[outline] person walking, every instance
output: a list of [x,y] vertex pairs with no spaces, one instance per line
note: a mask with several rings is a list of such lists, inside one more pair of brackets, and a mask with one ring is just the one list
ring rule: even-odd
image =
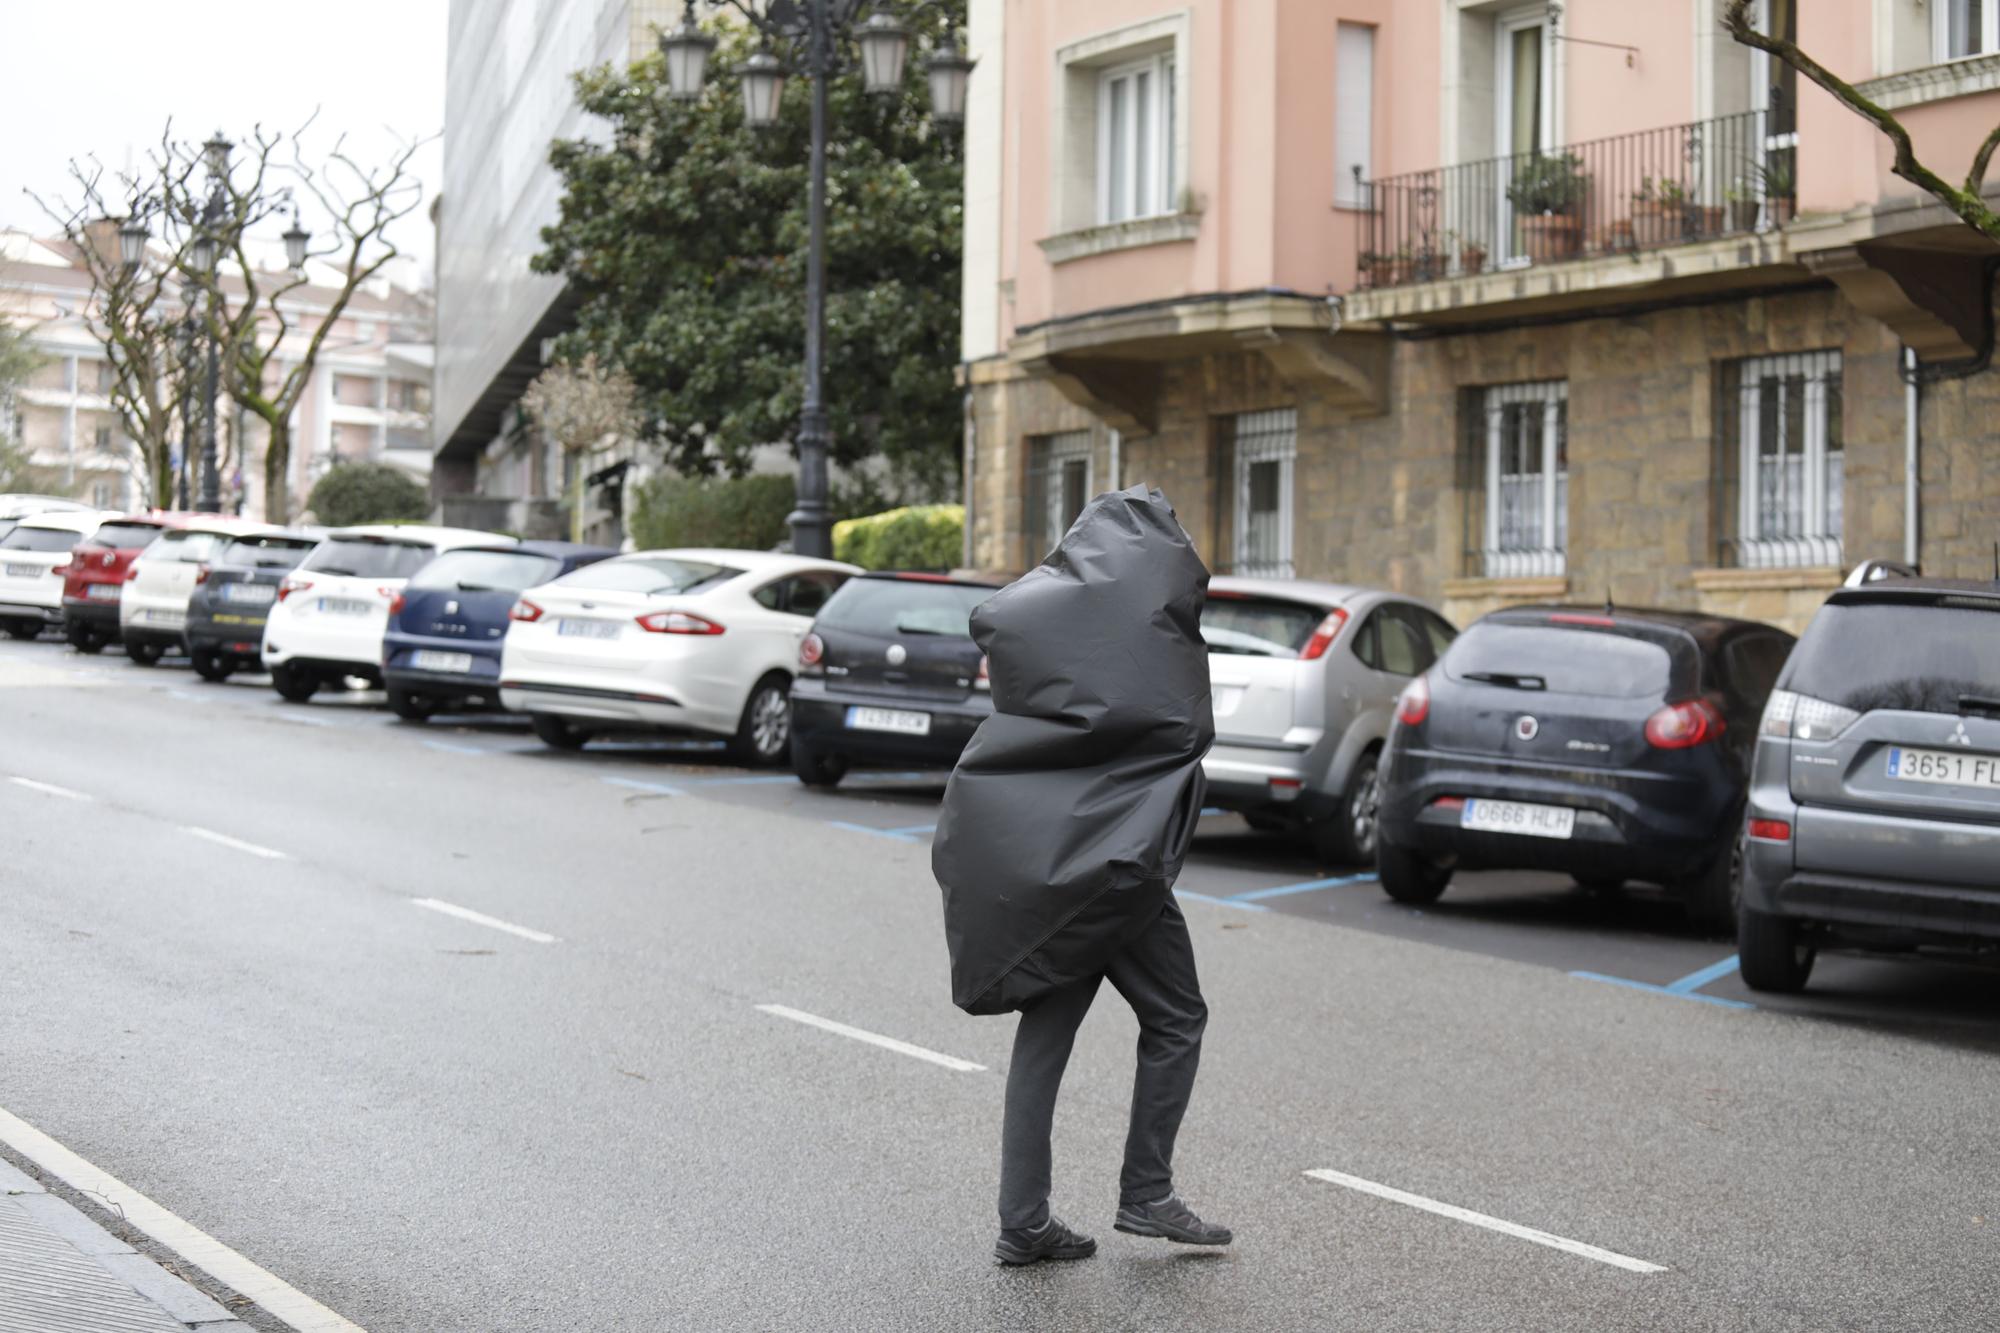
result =
[[1207,1015],[1186,923],[1171,894],[1203,803],[1202,759],[1214,737],[1206,653],[1199,626],[1209,575],[1162,493],[1137,486],[1093,499],[1043,565],[982,603],[971,619],[974,637],[987,655],[994,710],[968,745],[948,784],[932,855],[942,892],[955,1004],[973,1014],[1020,1012],[1006,1085],[996,1259],[1010,1265],[1090,1257],[1097,1245],[1051,1213],[1051,1130],[1056,1099],[1078,1028],[1105,980],[1131,1005],[1140,1024],[1136,1075],[1114,1229],[1186,1244],[1227,1245],[1233,1233],[1202,1220],[1173,1189],[1172,1152],[1193,1088]]

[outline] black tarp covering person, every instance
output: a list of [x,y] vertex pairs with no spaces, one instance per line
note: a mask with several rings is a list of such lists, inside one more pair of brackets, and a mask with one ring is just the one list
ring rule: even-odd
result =
[[1209,575],[1162,493],[1137,487],[1094,498],[1044,564],[981,604],[972,619],[973,635],[988,658],[994,712],[968,745],[946,789],[932,862],[942,889],[955,1004],[976,1015],[1021,1011],[1005,1095],[997,1256],[1005,1264],[1088,1257],[1096,1246],[1050,1214],[1051,1130],[1055,1100],[1075,1035],[1102,980],[1109,979],[1139,1018],[1138,1066],[1115,1228],[1192,1244],[1227,1245],[1232,1234],[1197,1218],[1172,1191],[1171,1152],[1194,1082],[1206,1016],[1186,925],[1172,894],[1202,806],[1202,761],[1214,734],[1207,660],[1199,624]]

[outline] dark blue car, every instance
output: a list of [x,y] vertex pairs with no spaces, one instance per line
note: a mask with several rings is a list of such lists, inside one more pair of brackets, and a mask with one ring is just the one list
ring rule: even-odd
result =
[[521,592],[617,553],[613,549],[565,542],[527,541],[516,544],[459,548],[441,554],[414,573],[392,603],[382,650],[383,674],[389,706],[399,718],[420,723],[437,711],[497,706],[502,647],[511,611]]

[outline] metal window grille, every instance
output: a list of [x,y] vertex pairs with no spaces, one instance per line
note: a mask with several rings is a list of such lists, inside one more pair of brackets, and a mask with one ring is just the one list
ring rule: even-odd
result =
[[1744,359],[1725,363],[1721,369],[1717,469],[1721,563],[1745,568],[1779,568],[1841,565],[1844,510],[1844,463],[1840,352],[1830,350]]
[[1467,573],[1490,578],[1529,577],[1566,573],[1568,475],[1567,468],[1567,382],[1545,381],[1486,387],[1468,392],[1462,410],[1466,433],[1460,482],[1466,493]]
[[1057,545],[1093,494],[1093,452],[1091,431],[1082,430],[1041,437],[1030,440],[1027,497],[1026,529],[1030,541],[1029,560],[1038,561]]
[[1297,445],[1297,410],[1286,408],[1239,414],[1231,420],[1234,514],[1231,570],[1239,575],[1288,578],[1294,576],[1293,543],[1294,474]]

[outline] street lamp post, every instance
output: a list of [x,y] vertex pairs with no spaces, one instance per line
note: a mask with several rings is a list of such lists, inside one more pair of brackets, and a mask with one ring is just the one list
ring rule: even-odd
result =
[[[767,0],[761,13],[750,0],[725,0],[761,34],[766,44],[738,70],[747,124],[764,128],[776,123],[787,66],[771,47],[789,48],[812,87],[804,380],[798,437],[797,507],[788,517],[795,553],[827,559],[832,554],[828,480],[830,433],[823,386],[825,315],[825,239],[829,81],[848,67],[841,38],[851,36],[859,52],[865,90],[882,98],[900,95],[910,33],[893,13],[878,7],[856,24],[860,0]],[[669,96],[684,101],[700,97],[715,39],[703,32],[694,16],[694,0],[686,0],[682,24],[659,40],[667,65]],[[926,64],[934,119],[944,125],[962,122],[971,64],[949,35],[935,47]],[[911,12],[934,8],[933,0],[922,0]]]

